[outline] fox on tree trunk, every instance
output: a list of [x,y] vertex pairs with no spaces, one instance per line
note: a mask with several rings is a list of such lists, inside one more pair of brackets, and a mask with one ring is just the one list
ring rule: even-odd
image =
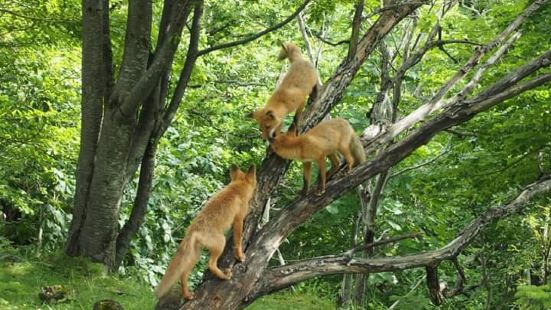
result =
[[281,60],[288,58],[291,64],[282,81],[268,100],[264,107],[253,112],[252,115],[259,125],[261,130],[261,137],[265,140],[271,137],[280,130],[284,118],[290,113],[295,112],[293,123],[298,127],[301,120],[301,115],[308,95],[310,95],[318,83],[319,78],[313,65],[301,55],[299,48],[292,43],[283,44],[278,59]]
[[254,165],[249,168],[247,173],[242,172],[238,167],[232,166],[230,170],[231,182],[212,197],[206,204],[203,210],[196,216],[187,229],[185,238],[181,242],[179,249],[169,265],[160,283],[154,291],[158,299],[167,294],[173,284],[180,278],[182,289],[182,296],[187,300],[193,299],[193,295],[190,291],[187,284],[188,278],[193,268],[200,258],[200,251],[202,247],[206,248],[209,252],[208,268],[218,279],[227,280],[231,278],[231,269],[221,271],[217,265],[218,259],[224,250],[226,239],[223,233],[233,225],[234,243],[234,253],[237,260],[243,262],[246,257],[242,249],[241,238],[243,227],[243,221],[248,212],[249,204],[256,187],[256,170]]
[[287,159],[299,160],[304,163],[304,179],[303,196],[307,193],[310,182],[311,174],[311,164],[313,161],[317,163],[321,177],[319,188],[316,194],[320,195],[324,193],[327,175],[325,167],[325,158],[329,157],[331,164],[330,177],[335,173],[339,166],[338,152],[344,157],[349,171],[354,167],[366,161],[366,156],[361,143],[350,124],[345,119],[339,118],[329,120],[323,121],[304,134],[298,135],[296,127],[292,125],[287,133],[277,133],[274,138],[270,139],[271,148],[281,157]]

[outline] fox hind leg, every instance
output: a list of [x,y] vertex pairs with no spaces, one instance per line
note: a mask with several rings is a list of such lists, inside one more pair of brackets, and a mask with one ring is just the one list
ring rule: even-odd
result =
[[308,192],[309,185],[311,180],[311,167],[312,163],[310,162],[304,162],[303,165],[303,188],[301,192],[301,195],[305,196]]
[[350,172],[351,171],[353,166],[354,166],[354,157],[352,156],[350,148],[343,148],[341,151],[342,154],[345,159],[347,164],[348,172]]
[[210,234],[204,239],[208,239],[203,243],[209,252],[209,256],[208,267],[211,272],[218,278],[223,280],[227,280],[231,278],[231,271],[228,269],[224,272],[217,267],[218,260],[222,253],[224,249],[225,243],[225,239],[223,234]]
[[189,276],[193,268],[198,261],[200,257],[200,245],[197,243],[193,243],[188,249],[189,251],[186,258],[185,258],[183,271],[180,277],[181,281],[181,293],[184,299],[188,300],[192,300],[194,298],[193,293],[189,290],[188,281]]
[[317,196],[321,196],[325,191],[326,185],[326,176],[327,172],[325,166],[325,156],[322,156],[321,159],[318,159],[317,162],[319,170],[320,179],[319,181],[319,185],[318,189],[316,193]]
[[189,271],[186,271],[182,273],[181,278],[181,291],[182,295],[185,300],[191,300],[194,298],[193,293],[190,292],[188,285]]

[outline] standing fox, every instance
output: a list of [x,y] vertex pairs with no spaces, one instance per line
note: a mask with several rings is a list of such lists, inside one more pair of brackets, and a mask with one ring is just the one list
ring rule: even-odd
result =
[[231,279],[231,272],[228,268],[223,272],[217,267],[217,262],[224,249],[226,240],[223,233],[233,225],[234,249],[235,257],[242,263],[246,257],[242,250],[241,239],[243,227],[243,221],[248,212],[249,203],[256,187],[256,170],[253,164],[246,174],[235,166],[231,166],[230,173],[231,182],[212,197],[191,223],[187,229],[185,238],[181,241],[178,251],[170,263],[160,283],[155,290],[155,294],[159,298],[165,295],[179,278],[181,279],[182,295],[187,300],[192,300],[193,296],[188,287],[188,278],[193,268],[199,259],[201,248],[206,248],[209,252],[208,269],[217,277],[223,280]]
[[300,121],[302,112],[306,101],[306,97],[312,92],[318,83],[318,76],[314,67],[308,60],[304,59],[298,47],[292,43],[283,44],[278,59],[281,60],[288,58],[291,64],[289,70],[264,107],[253,112],[252,115],[258,123],[262,132],[261,137],[265,140],[272,137],[275,132],[279,132],[284,118],[291,112],[296,111],[293,122],[296,126]]
[[319,168],[321,180],[317,194],[320,195],[325,192],[326,179],[325,158],[329,156],[331,163],[331,169],[329,172],[329,177],[336,172],[339,166],[339,160],[337,152],[343,155],[346,161],[349,171],[357,165],[365,162],[366,156],[360,141],[350,124],[345,119],[337,118],[322,122],[304,134],[297,135],[296,127],[292,125],[287,133],[282,134],[278,134],[270,141],[272,149],[282,158],[302,161],[304,165],[304,185],[302,193],[307,194],[311,176],[311,162],[315,161]]

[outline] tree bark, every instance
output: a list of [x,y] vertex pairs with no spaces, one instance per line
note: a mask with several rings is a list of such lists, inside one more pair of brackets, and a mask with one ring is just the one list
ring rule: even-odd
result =
[[80,251],[79,239],[81,227],[86,216],[86,205],[89,198],[89,188],[94,171],[94,162],[103,111],[106,81],[103,63],[105,50],[104,41],[104,20],[108,18],[108,11],[104,10],[104,0],[87,0],[82,2],[82,10],[83,18],[82,27],[83,31],[82,62],[82,88],[80,149],[77,167],[76,187],[73,210],[73,219],[69,230],[66,251],[69,255],[77,255]]

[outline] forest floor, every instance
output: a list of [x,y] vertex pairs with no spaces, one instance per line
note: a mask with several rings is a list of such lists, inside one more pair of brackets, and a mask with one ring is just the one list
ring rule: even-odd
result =
[[[78,259],[59,256],[45,259],[30,258],[13,253],[0,253],[0,309],[91,309],[96,301],[107,299],[117,301],[127,310],[134,309],[153,309],[155,301],[151,286],[131,276],[114,276],[106,273],[102,265],[94,264]],[[287,293],[279,293],[261,298],[246,309],[256,310],[334,309],[334,302],[310,295]],[[62,299],[58,302],[44,303],[39,296],[45,286],[63,295]]]

